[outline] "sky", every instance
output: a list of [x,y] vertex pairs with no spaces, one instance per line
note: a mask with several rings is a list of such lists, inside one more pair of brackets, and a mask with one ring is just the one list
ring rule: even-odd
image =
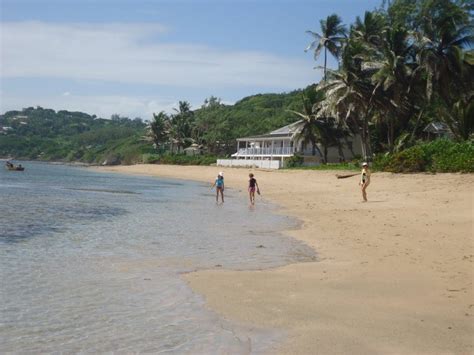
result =
[[[35,106],[60,110],[80,111],[106,118],[114,114],[134,118],[151,119],[153,113],[161,111],[171,112],[180,100],[190,101],[192,108],[199,108],[206,98],[213,95],[230,104],[252,94],[288,92],[319,81],[322,74],[315,66],[322,65],[322,58],[315,63],[312,53],[303,51],[312,40],[305,30],[321,31],[319,21],[336,12],[347,26],[367,10],[371,10],[380,5],[382,0],[109,0],[0,0],[0,113]],[[329,66],[336,67],[336,61],[330,60]]]

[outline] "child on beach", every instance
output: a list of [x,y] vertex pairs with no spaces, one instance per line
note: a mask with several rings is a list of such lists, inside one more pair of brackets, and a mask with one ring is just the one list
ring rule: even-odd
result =
[[249,175],[249,184],[248,189],[249,193],[249,197],[251,205],[254,205],[255,203],[255,192],[256,190],[259,195],[260,193],[260,192],[257,181],[254,177],[254,175],[255,174],[251,173]]
[[224,203],[224,176],[223,172],[219,172],[219,173],[214,183],[211,188],[212,189],[215,185],[216,189],[216,203],[218,203],[219,195],[220,192],[222,203]]
[[368,165],[365,161],[362,165],[361,178],[359,184],[361,187],[362,195],[364,203],[365,202],[367,202],[367,197],[366,188],[369,186],[370,182],[370,176],[371,174]]

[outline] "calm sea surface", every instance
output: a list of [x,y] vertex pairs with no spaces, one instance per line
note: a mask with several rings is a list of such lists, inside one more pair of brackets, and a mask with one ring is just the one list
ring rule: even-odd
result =
[[227,189],[226,205],[216,205],[208,184],[101,173],[67,166],[25,162],[25,172],[11,172],[0,168],[0,352],[93,352],[110,351],[174,353],[258,353],[271,348],[281,335],[273,330],[246,329],[224,320],[207,308],[202,297],[193,293],[180,277],[182,273],[208,268],[259,269],[315,259],[314,252],[304,244],[281,235],[276,231],[295,226],[295,222],[271,212],[275,208],[259,200],[256,209],[249,209],[245,196]]

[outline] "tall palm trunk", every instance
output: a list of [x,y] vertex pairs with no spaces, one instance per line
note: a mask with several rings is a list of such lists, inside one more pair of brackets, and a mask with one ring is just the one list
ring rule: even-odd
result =
[[392,116],[390,115],[388,118],[388,124],[387,137],[387,141],[390,153],[391,152],[393,152],[394,144],[394,121]]
[[324,52],[324,82],[326,82],[327,75],[326,70],[327,72],[327,47],[325,47]]
[[319,155],[322,159],[323,157],[323,155],[321,151],[317,145],[316,140],[311,140],[312,148],[312,155],[315,156],[317,151]]
[[338,151],[339,157],[339,162],[344,162],[345,160],[345,156],[344,154],[342,145],[338,137],[337,144]]
[[361,133],[362,147],[364,158],[364,160],[369,161],[371,160],[371,149],[370,136],[368,120],[369,112],[369,108],[367,108],[365,114],[363,118]]

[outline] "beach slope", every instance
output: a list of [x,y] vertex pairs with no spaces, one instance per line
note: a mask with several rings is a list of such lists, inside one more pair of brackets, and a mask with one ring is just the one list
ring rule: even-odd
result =
[[[287,331],[288,336],[277,352],[284,354],[325,354],[340,353],[363,354],[373,353],[462,354],[473,353],[474,315],[473,269],[474,255],[473,221],[474,175],[450,174],[427,174],[397,175],[385,173],[374,173],[368,192],[369,203],[362,203],[357,177],[338,180],[333,172],[295,170],[267,171],[256,170],[256,175],[263,197],[281,206],[280,213],[298,218],[304,223],[300,229],[286,232],[291,236],[304,241],[315,249],[320,257],[318,262],[295,264],[271,270],[247,271],[207,270],[189,274],[185,277],[195,291],[204,295],[210,307],[228,319],[257,326],[274,327]],[[108,171],[213,182],[217,171],[215,167],[193,167],[149,165],[99,168]],[[249,169],[225,169],[226,186],[245,192]],[[241,203],[248,203],[244,194]]]

